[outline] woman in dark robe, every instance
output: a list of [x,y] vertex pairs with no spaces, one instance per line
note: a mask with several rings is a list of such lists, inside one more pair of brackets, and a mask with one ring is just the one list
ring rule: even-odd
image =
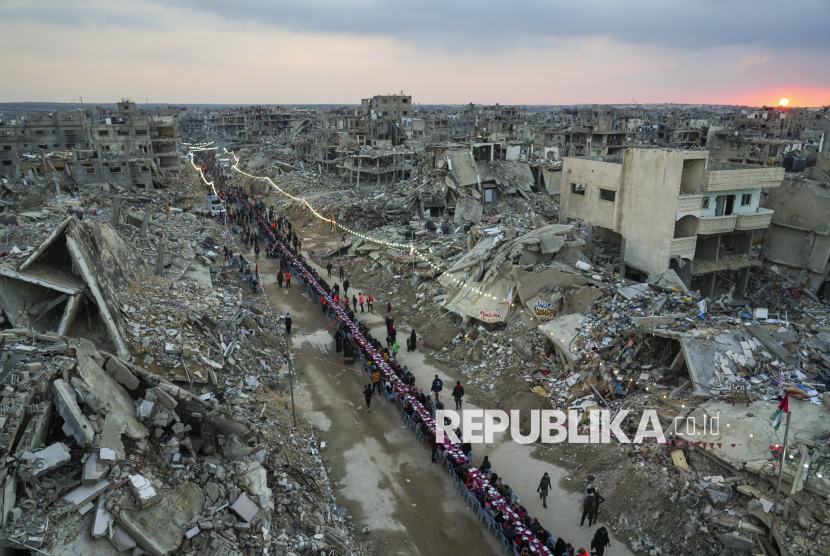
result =
[[338,329],[335,335],[336,351],[338,353],[340,353],[343,349],[343,336],[342,332],[338,327]]

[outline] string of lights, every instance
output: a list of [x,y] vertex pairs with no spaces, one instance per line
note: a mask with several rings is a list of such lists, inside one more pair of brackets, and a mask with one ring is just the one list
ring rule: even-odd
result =
[[[337,226],[348,233],[370,242],[389,247],[401,249],[409,249],[412,254],[418,256],[423,261],[439,273],[445,273],[446,269],[443,269],[428,259],[425,254],[416,249],[411,245],[381,240],[353,230],[337,221],[320,213],[312,207],[306,199],[295,196],[281,188],[267,176],[255,176],[239,168],[240,159],[233,152],[223,148],[223,151],[234,158],[233,170],[249,178],[267,183],[281,194],[304,205],[313,215],[323,221]],[[486,292],[483,286],[476,287],[470,286],[470,292],[477,295],[499,301],[498,297]],[[191,164],[200,173],[202,180],[216,192],[213,182],[207,180],[200,168],[193,163],[193,157],[191,153]],[[454,282],[460,289],[466,285],[466,280],[460,280],[448,274],[447,278]],[[217,149],[216,147],[200,146],[194,149],[188,149],[194,152],[198,152]],[[507,298],[501,298],[503,302],[507,303]],[[515,306],[511,302],[510,307]]]

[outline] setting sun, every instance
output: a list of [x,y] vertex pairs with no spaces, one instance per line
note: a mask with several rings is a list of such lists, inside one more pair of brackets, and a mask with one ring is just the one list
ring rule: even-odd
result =
[[780,105],[783,106],[787,106],[789,102],[789,100],[785,98],[780,100]]

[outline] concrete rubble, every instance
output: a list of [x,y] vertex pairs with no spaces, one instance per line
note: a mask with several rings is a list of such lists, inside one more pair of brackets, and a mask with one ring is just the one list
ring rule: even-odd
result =
[[[239,281],[222,267],[219,255],[204,243],[205,235],[220,238],[228,232],[217,222],[203,218],[186,203],[196,181],[167,179],[172,188],[153,191],[114,183],[80,186],[77,193],[65,184],[45,194],[43,211],[15,211],[4,203],[4,228],[13,232],[5,237],[12,243],[0,259],[0,293],[1,444],[0,546],[59,555],[92,554],[110,556],[126,550],[153,555],[372,553],[371,542],[356,542],[352,519],[335,498],[318,439],[306,423],[294,428],[281,396],[287,383],[282,355],[287,345],[267,300],[239,287]],[[120,223],[112,225],[114,192],[121,194]],[[163,245],[162,272],[155,272]],[[13,213],[16,224],[7,227]]]
[[[326,239],[306,252],[313,261],[351,266],[350,276],[380,303],[393,301],[396,317],[423,337],[430,358],[460,371],[468,397],[481,406],[508,409],[577,409],[583,433],[593,409],[656,411],[670,443],[539,446],[535,455],[568,468],[576,490],[592,484],[605,498],[601,518],[639,554],[762,553],[774,510],[779,554],[824,554],[830,546],[830,425],[830,313],[828,309],[828,199],[827,108],[804,140],[762,139],[746,128],[763,116],[743,110],[700,114],[598,106],[535,114],[516,107],[428,108],[407,123],[376,118],[365,106],[353,113],[318,114],[275,108],[191,112],[178,124],[190,139],[223,141],[215,154],[224,180],[244,188],[293,222],[302,242]],[[356,542],[354,521],[334,497],[319,439],[305,424],[294,429],[282,404],[270,403],[285,384],[284,339],[265,297],[251,294],[222,263],[221,247],[236,231],[203,214],[205,190],[187,157],[165,156],[135,180],[36,172],[36,167],[93,163],[92,152],[28,155],[0,183],[0,341],[2,345],[0,397],[1,546],[64,555],[154,554],[370,554],[372,543]],[[770,225],[743,244],[717,243],[725,257],[704,286],[672,270],[632,278],[624,269],[625,242],[589,223],[560,215],[563,187],[584,196],[585,184],[563,183],[563,159],[601,158],[616,165],[626,149],[672,148],[683,157],[702,161],[707,137],[711,164],[739,158],[743,164],[786,166],[785,184],[754,200],[773,212]],[[784,434],[770,428],[770,417],[784,394],[789,393],[792,419],[779,508],[771,508]],[[264,182],[235,173],[225,147],[239,157],[239,169],[263,177],[337,222],[337,231]],[[737,249],[753,271],[740,274],[730,266]],[[636,432],[636,419],[622,424],[627,435]],[[678,222],[693,215],[676,208]],[[273,118],[262,129],[262,109]],[[718,434],[708,416],[719,415]]]

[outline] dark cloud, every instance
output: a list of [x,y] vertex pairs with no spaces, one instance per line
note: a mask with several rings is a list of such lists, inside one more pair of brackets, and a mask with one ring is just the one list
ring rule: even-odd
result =
[[138,4],[131,4],[128,8],[120,7],[113,3],[78,2],[72,3],[67,1],[35,0],[36,1],[18,2],[6,8],[0,6],[0,22],[29,21],[75,27],[81,32],[83,28],[88,26],[105,27],[157,27],[159,23],[159,17],[147,9],[143,8]]
[[825,28],[830,9],[828,0],[609,0],[524,0],[503,2],[460,0],[422,0],[415,2],[396,0],[191,0],[138,0],[125,4],[110,1],[18,0],[12,7],[0,8],[0,21],[28,20],[79,26],[161,27],[165,25],[165,14],[175,15],[180,9],[212,15],[231,24],[253,22],[291,31],[352,34],[401,40],[421,49],[446,51],[456,49],[490,52],[510,51],[518,47],[553,48],[564,45],[563,40],[592,36],[606,36],[620,42],[662,48],[668,47],[692,50],[729,45],[755,45],[768,48],[798,47],[819,48],[830,46],[830,35]]
[[[360,0],[347,2],[340,0],[238,0],[231,2],[216,0],[181,0],[174,5],[210,12],[230,20],[250,20],[292,30],[331,33],[346,33],[402,39],[421,48],[465,48],[475,50],[510,50],[517,46],[551,46],[557,39],[590,36],[608,36],[620,42],[697,50],[711,46],[755,44],[771,47],[817,47],[830,45],[826,24],[830,11],[828,0],[788,0],[784,2],[769,0],[609,0],[592,1],[566,0],[475,1],[465,0],[422,0],[415,2],[396,0]],[[169,0],[153,0],[163,5]]]

